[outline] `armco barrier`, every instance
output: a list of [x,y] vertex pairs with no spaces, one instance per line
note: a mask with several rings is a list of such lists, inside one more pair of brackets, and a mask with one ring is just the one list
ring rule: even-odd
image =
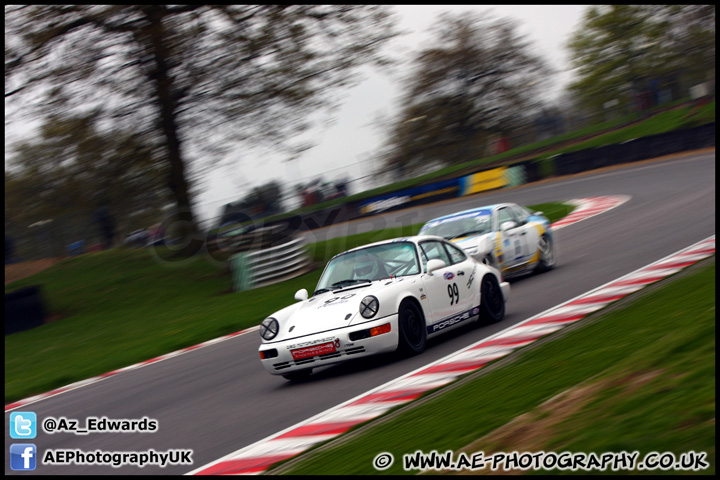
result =
[[465,177],[440,181],[429,184],[389,193],[370,199],[358,202],[357,206],[358,212],[361,216],[372,215],[389,211],[420,205],[450,198],[455,198],[461,195],[465,185]]
[[461,177],[459,181],[462,186],[458,196],[471,195],[477,193],[484,192],[508,186],[507,170],[507,166],[490,168]]
[[512,187],[522,185],[527,182],[526,170],[524,165],[516,165],[506,169],[505,174],[507,185],[508,187]]
[[567,175],[618,164],[629,163],[697,149],[713,147],[715,143],[715,122],[688,129],[676,130],[643,137],[617,144],[610,144],[598,147],[561,154],[554,157],[556,175]]
[[233,287],[235,291],[242,291],[278,283],[302,275],[311,269],[311,261],[306,251],[304,237],[299,237],[281,245],[261,250],[239,253],[230,258],[230,263],[233,276]]

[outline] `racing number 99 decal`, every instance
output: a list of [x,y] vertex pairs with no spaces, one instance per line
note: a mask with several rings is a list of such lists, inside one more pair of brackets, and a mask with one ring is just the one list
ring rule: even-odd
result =
[[451,284],[453,285],[448,285],[448,293],[451,300],[450,306],[451,305],[459,303],[459,291],[458,287],[456,283]]

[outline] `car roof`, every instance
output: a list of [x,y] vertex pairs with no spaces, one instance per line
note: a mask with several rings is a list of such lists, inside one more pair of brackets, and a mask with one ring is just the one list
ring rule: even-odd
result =
[[447,241],[442,237],[434,235],[415,235],[413,236],[403,237],[399,237],[391,239],[384,240],[360,246],[348,250],[337,254],[332,258],[348,253],[366,248],[385,244],[403,242],[410,242],[417,243],[426,240],[436,240]]
[[459,216],[472,213],[478,212],[484,210],[493,210],[502,207],[516,205],[512,203],[499,203],[490,205],[478,207],[454,213],[439,217],[434,218],[424,223],[426,224]]

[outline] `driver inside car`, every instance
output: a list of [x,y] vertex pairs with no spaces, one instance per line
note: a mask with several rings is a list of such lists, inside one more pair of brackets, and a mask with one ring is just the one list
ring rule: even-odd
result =
[[377,280],[388,276],[380,262],[380,260],[376,256],[366,255],[356,260],[353,272],[353,279],[360,279]]

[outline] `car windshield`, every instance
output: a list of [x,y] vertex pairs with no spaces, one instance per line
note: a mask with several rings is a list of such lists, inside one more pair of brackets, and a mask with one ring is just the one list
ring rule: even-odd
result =
[[435,235],[443,237],[447,239],[453,239],[473,235],[485,234],[491,232],[491,210],[483,210],[454,216],[429,222],[421,228],[420,234],[425,235]]
[[338,255],[331,260],[326,267],[318,283],[315,293],[344,287],[350,285],[364,283],[385,278],[418,274],[420,270],[418,265],[415,245],[411,242],[395,242],[364,248]]

